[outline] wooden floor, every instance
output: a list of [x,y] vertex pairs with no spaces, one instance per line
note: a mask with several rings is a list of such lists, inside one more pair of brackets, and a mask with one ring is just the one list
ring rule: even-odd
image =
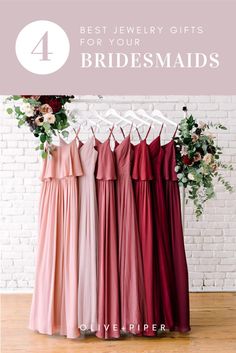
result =
[[70,340],[63,337],[41,335],[30,331],[27,328],[31,296],[27,294],[2,294],[1,299],[2,347],[1,353],[18,353],[22,352],[37,353],[85,353],[89,352],[114,353],[142,353],[205,353],[209,352],[220,353],[236,353],[236,293],[195,293],[191,295],[191,324],[192,328],[191,332],[187,334],[167,333],[161,337],[155,338],[124,338],[119,340],[107,341],[101,340],[94,337],[87,337],[83,339]]

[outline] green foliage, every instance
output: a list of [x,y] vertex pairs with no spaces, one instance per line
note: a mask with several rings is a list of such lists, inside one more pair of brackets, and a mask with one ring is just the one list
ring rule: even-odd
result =
[[179,135],[175,138],[176,154],[176,169],[179,185],[186,189],[186,200],[190,199],[193,201],[195,214],[198,220],[202,214],[204,209],[204,205],[207,200],[211,199],[215,196],[214,185],[214,180],[220,181],[227,191],[232,192],[233,189],[229,182],[225,180],[223,176],[219,173],[219,169],[232,170],[232,165],[224,164],[220,159],[223,150],[216,144],[214,135],[210,132],[210,128],[226,130],[226,127],[221,124],[205,123],[202,122],[198,123],[192,115],[181,120],[178,131]]

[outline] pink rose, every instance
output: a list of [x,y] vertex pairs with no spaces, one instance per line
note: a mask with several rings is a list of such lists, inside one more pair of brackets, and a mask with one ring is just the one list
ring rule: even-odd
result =
[[39,107],[39,111],[43,114],[52,113],[53,111],[49,104],[44,104]]

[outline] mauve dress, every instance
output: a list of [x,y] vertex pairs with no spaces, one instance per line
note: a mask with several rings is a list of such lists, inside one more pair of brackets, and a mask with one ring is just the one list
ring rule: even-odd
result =
[[152,327],[155,323],[155,311],[158,307],[154,269],[154,257],[153,234],[153,225],[152,202],[151,187],[150,183],[153,178],[152,172],[151,161],[149,153],[149,148],[146,142],[146,138],[134,147],[134,159],[132,175],[135,199],[136,203],[139,230],[141,242],[141,247],[144,275],[144,293],[145,297],[144,312],[144,323],[148,325],[148,328],[143,331],[143,334],[149,336],[155,336],[156,334]]
[[165,189],[165,199],[169,229],[169,238],[171,246],[171,256],[173,263],[174,285],[173,301],[174,315],[174,330],[182,332],[190,331],[189,314],[189,305],[188,282],[188,272],[185,252],[183,234],[181,215],[181,209],[179,188],[177,176],[175,171],[176,161],[176,157],[174,139],[162,147],[164,151],[164,157],[163,166]]
[[164,151],[161,147],[160,142],[160,135],[150,143],[149,147],[152,163],[154,180],[153,178],[151,185],[153,200],[153,214],[154,236],[155,262],[155,276],[158,285],[159,311],[159,317],[156,317],[156,321],[160,324],[165,324],[165,328],[172,330],[174,327],[173,304],[174,297],[173,286],[174,276],[173,272],[174,268],[173,267],[171,245],[169,239],[166,208],[165,203],[165,196],[163,178],[163,171]]
[[123,331],[138,334],[142,333],[143,319],[143,284],[143,277],[142,258],[139,233],[138,228],[136,209],[131,176],[131,165],[133,157],[133,153],[130,141],[130,134],[120,144],[116,144],[115,153],[116,161],[117,179],[116,183],[117,201],[118,227],[119,255],[120,294],[121,318],[121,326]]
[[94,174],[97,157],[98,152],[94,149],[95,143],[95,138],[91,137],[83,144],[79,140],[79,153],[83,170],[83,175],[78,178],[80,194],[79,195],[79,245],[78,249],[79,253],[79,262],[78,267],[79,271],[78,278],[78,323],[79,327],[93,331],[97,331],[97,247],[98,223],[96,188]]
[[39,211],[39,235],[37,255],[35,285],[31,308],[29,328],[38,332],[51,335],[57,333],[67,336],[69,338],[75,338],[79,336],[78,323],[78,224],[79,217],[78,202],[78,188],[77,177],[82,175],[82,169],[75,139],[68,145],[61,139],[60,146],[56,148],[51,159],[48,158],[43,161],[43,168],[41,177],[42,183]]
[[96,140],[96,147],[98,151],[97,170],[96,176],[97,180],[98,220],[98,293],[98,324],[97,337],[108,339],[120,337],[120,311],[118,263],[118,249],[117,228],[116,211],[115,188],[115,182],[116,178],[114,154],[110,147],[110,138],[103,143]]

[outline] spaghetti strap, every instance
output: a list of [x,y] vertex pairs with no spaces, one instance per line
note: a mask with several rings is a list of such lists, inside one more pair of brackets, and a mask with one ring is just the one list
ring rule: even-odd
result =
[[136,126],[136,130],[138,134],[140,141],[142,141],[142,138],[139,131],[137,127]]
[[94,130],[92,126],[90,126],[92,133],[94,137],[95,138],[96,138]]
[[177,125],[173,135],[172,139],[174,139],[176,134],[178,130],[178,123]]
[[75,128],[73,129],[75,133],[75,140],[76,138],[79,142],[80,141],[78,135],[80,131],[81,127],[79,125],[79,129],[78,127],[77,132]]
[[145,140],[146,140],[148,136],[152,126],[152,124],[150,124],[149,128],[146,134]]
[[120,129],[124,138],[125,138],[125,134],[123,128],[121,126]]
[[160,130],[159,135],[160,137],[164,126],[164,124],[163,122]]
[[109,128],[110,132],[109,136],[108,137],[109,140],[112,134],[114,138],[113,132],[114,128],[114,124],[112,127],[113,128]]
[[131,134],[133,126],[133,122],[132,121],[129,133],[129,136]]

